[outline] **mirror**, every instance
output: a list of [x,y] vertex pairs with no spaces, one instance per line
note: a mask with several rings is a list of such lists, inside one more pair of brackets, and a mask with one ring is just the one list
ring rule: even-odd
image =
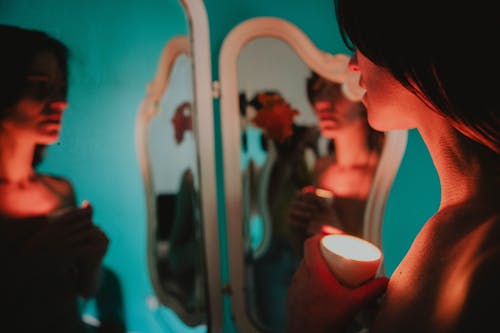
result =
[[148,218],[148,257],[151,262],[149,268],[155,291],[161,303],[173,309],[188,325],[198,325],[206,320],[206,302],[203,281],[203,253],[200,222],[199,179],[192,123],[193,115],[193,99],[192,68],[188,36],[178,36],[171,39],[164,49],[158,71],[159,75],[148,87],[148,97],[141,107],[138,122],[139,152],[145,155],[140,158],[143,170],[148,169],[147,178],[149,178],[147,203],[151,208],[151,214]]
[[[157,298],[160,304],[172,310],[188,326],[206,326],[208,331],[218,331],[221,325],[219,259],[219,245],[217,224],[216,201],[213,191],[215,184],[212,107],[210,66],[206,14],[202,1],[187,0],[182,2],[190,21],[191,36],[179,35],[168,41],[161,54],[155,78],[148,84],[146,96],[140,106],[136,122],[136,149],[143,179],[146,198],[148,224],[147,228],[148,242],[147,251],[149,275]],[[197,39],[197,44],[191,44],[191,39]],[[199,110],[198,105],[205,106]]]
[[[299,29],[288,22],[275,18],[257,18],[241,23],[225,38],[220,57],[221,102],[226,202],[228,224],[231,286],[233,293],[231,304],[236,325],[243,332],[285,332],[285,300],[288,286],[301,258],[302,244],[308,234],[305,228],[294,228],[289,221],[289,212],[297,192],[303,189],[326,193],[325,206],[334,207],[327,223],[349,233],[361,236],[380,246],[381,219],[387,194],[404,151],[406,132],[381,133],[369,129],[363,107],[359,102],[363,92],[357,85],[358,77],[347,69],[348,55],[332,55],[318,50]],[[320,108],[333,100],[337,103],[334,107],[336,116],[325,119],[325,111]],[[352,165],[348,168],[341,164],[347,160]],[[308,95],[308,81],[312,91]]]

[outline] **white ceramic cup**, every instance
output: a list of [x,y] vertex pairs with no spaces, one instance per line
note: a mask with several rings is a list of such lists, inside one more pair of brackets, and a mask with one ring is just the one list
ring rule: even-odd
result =
[[321,241],[321,251],[330,269],[340,283],[351,288],[356,287],[360,285],[374,277],[378,270],[382,259],[382,253],[378,247],[371,243],[361,238],[345,234],[334,234],[324,236]]

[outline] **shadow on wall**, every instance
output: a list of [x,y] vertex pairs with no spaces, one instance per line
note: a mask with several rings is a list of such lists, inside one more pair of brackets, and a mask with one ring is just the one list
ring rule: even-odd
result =
[[122,289],[120,281],[117,275],[112,270],[107,267],[103,266],[101,270],[101,279],[99,288],[95,297],[84,303],[86,303],[91,301],[95,303],[96,318],[84,314],[83,319],[87,325],[88,333],[126,333],[126,328],[124,314],[124,306]]

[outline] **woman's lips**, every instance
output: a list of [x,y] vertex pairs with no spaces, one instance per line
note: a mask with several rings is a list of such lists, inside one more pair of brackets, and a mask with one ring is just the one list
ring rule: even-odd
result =
[[56,114],[52,115],[51,115],[44,117],[45,119],[41,122],[46,123],[61,123],[62,119],[62,115]]
[[323,120],[320,122],[320,126],[321,130],[333,130],[338,128],[339,126],[339,122],[335,120]]

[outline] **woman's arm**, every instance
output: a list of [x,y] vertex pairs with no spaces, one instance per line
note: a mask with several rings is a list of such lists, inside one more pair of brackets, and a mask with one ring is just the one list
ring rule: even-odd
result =
[[86,200],[79,209],[76,203],[76,197],[74,188],[70,182],[64,178],[50,176],[53,188],[61,195],[63,209],[56,213],[59,219],[67,219],[69,223],[78,223],[74,220],[70,221],[72,214],[68,214],[64,213],[77,209],[85,212],[85,216],[79,218],[88,221],[87,226],[81,229],[73,244],[75,251],[75,270],[77,286],[78,291],[83,297],[88,298],[96,294],[99,286],[101,264],[109,243],[109,239],[101,229],[93,224],[92,217],[93,211],[90,205]]

